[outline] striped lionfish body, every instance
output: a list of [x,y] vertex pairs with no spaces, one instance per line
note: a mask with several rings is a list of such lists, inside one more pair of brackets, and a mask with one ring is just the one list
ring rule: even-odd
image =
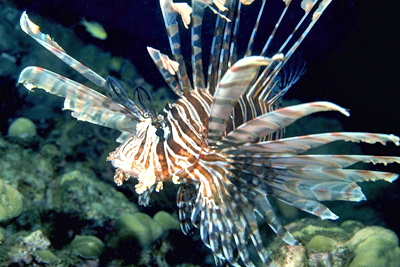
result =
[[[320,202],[327,200],[359,201],[366,199],[356,182],[382,180],[392,182],[398,176],[391,173],[346,168],[358,162],[387,163],[400,162],[400,157],[353,155],[307,155],[308,150],[339,140],[356,142],[381,143],[392,142],[399,146],[399,138],[393,135],[351,132],[327,133],[288,138],[283,138],[284,128],[300,118],[315,112],[328,111],[338,111],[347,116],[347,110],[328,102],[316,102],[281,108],[280,103],[283,95],[302,74],[303,69],[288,70],[283,67],[317,21],[329,4],[331,0],[275,1],[282,6],[283,11],[260,55],[252,56],[253,44],[266,0],[262,2],[261,8],[244,58],[236,60],[236,48],[241,10],[245,4],[250,4],[252,0],[192,0],[192,7],[185,3],[174,3],[170,0],[160,0],[161,7],[169,39],[173,59],[153,48],[148,48],[149,53],[168,85],[180,97],[176,103],[168,104],[160,114],[151,109],[141,100],[135,102],[129,99],[122,85],[111,77],[104,79],[71,57],[23,13],[20,22],[22,29],[51,52],[95,84],[107,91],[108,97],[78,83],[39,67],[27,67],[21,73],[19,79],[28,89],[41,88],[50,93],[66,98],[64,108],[72,110],[72,116],[78,119],[120,130],[123,134],[116,140],[122,144],[107,158],[117,170],[114,179],[118,186],[131,177],[137,178],[136,192],[140,195],[139,202],[147,206],[151,192],[162,190],[164,181],[170,180],[179,186],[177,201],[181,226],[184,234],[190,230],[191,224],[200,229],[201,238],[205,245],[212,250],[217,263],[224,261],[238,267],[240,262],[246,266],[254,266],[245,247],[250,239],[265,266],[275,266],[263,246],[256,219],[256,211],[284,241],[293,245],[298,243],[283,226],[275,214],[266,196],[270,196],[324,219],[339,218]],[[201,41],[203,14],[208,6],[216,14],[216,22],[207,75],[207,80],[203,69]],[[304,10],[304,15],[278,50],[273,53],[267,53],[274,36],[289,7]],[[191,60],[192,80],[189,77],[182,54],[177,18],[179,14],[186,29],[191,25],[192,56]],[[298,34],[301,25],[305,30]]]

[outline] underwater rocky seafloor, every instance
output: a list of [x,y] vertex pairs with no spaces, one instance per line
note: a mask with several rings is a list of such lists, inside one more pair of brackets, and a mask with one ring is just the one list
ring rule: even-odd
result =
[[[0,139],[0,266],[214,266],[214,260],[210,252],[202,243],[196,230],[191,236],[186,236],[180,231],[177,219],[176,192],[175,186],[166,184],[161,194],[153,194],[150,208],[138,207],[133,181],[122,187],[117,187],[112,180],[114,170],[105,159],[108,153],[115,149],[118,132],[75,120],[66,112],[61,111],[63,100],[38,90],[30,95],[24,87],[15,85],[20,70],[26,65],[37,65],[44,67],[90,86],[82,77],[33,41],[19,29],[18,20],[22,11],[0,1],[0,35],[0,87],[8,92],[2,100],[2,126],[2,135]],[[276,209],[286,226],[304,246],[291,247],[286,245],[260,220],[260,227],[268,247],[279,266],[399,266],[400,252],[397,235],[391,231],[393,224],[385,220],[384,214],[395,213],[400,202],[399,197],[393,196],[391,210],[381,202],[381,195],[394,194],[397,184],[367,183],[362,187],[369,201],[360,203],[326,203],[341,219],[337,221],[323,221],[276,202]],[[166,88],[154,88],[142,78],[130,62],[122,57],[116,57],[76,38],[73,30],[61,26],[33,13],[29,13],[31,19],[37,23],[74,57],[94,69],[103,77],[112,74],[132,88],[139,84],[147,87],[155,98],[152,104],[159,109],[168,101],[172,101]],[[288,136],[319,131],[341,131],[344,127],[334,118],[313,116],[288,129]],[[332,146],[324,149],[357,154],[359,146],[340,143],[340,147]]]

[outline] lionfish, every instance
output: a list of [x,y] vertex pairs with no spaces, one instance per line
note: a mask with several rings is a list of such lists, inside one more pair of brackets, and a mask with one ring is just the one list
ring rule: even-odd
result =
[[[22,70],[18,81],[28,89],[41,88],[52,94],[65,98],[64,109],[72,110],[72,116],[77,119],[119,130],[122,134],[116,139],[121,145],[106,158],[116,169],[114,180],[120,186],[132,176],[139,181],[135,186],[141,205],[148,205],[151,192],[162,190],[164,180],[179,185],[177,203],[182,231],[186,234],[194,227],[199,228],[202,241],[212,251],[217,264],[228,263],[234,266],[254,266],[246,246],[251,241],[265,266],[276,266],[263,245],[255,214],[259,214],[278,236],[291,245],[299,244],[282,225],[267,198],[271,196],[292,206],[325,219],[338,219],[336,215],[319,202],[329,200],[361,201],[366,199],[357,182],[382,180],[393,182],[398,175],[387,172],[352,169],[346,168],[358,162],[371,163],[400,163],[400,157],[356,155],[324,155],[306,154],[310,150],[337,140],[385,144],[390,141],[399,146],[399,137],[393,135],[355,132],[326,133],[284,138],[284,128],[300,118],[316,112],[337,111],[348,116],[348,110],[329,102],[315,102],[280,108],[282,97],[303,73],[303,68],[289,64],[285,65],[332,0],[305,0],[293,7],[292,0],[285,0],[281,3],[283,11],[260,54],[253,55],[253,44],[266,1],[262,1],[258,16],[243,58],[238,60],[236,55],[241,9],[254,0],[192,0],[192,7],[185,3],[174,3],[170,0],[160,0],[161,7],[173,59],[153,48],[148,47],[149,54],[172,91],[180,98],[174,103],[169,103],[160,114],[148,106],[145,89],[137,89],[138,98],[136,102],[129,98],[122,84],[113,77],[103,78],[67,54],[49,35],[43,34],[24,12],[20,20],[21,29],[43,46],[96,85],[106,90],[108,97],[83,85],[45,69],[31,66]],[[289,7],[304,10],[304,14],[276,52],[266,54]],[[216,15],[215,27],[206,79],[202,61],[202,27],[205,8],[210,8]],[[190,80],[182,52],[177,18],[179,14],[186,29],[191,23],[191,61],[192,77]]]

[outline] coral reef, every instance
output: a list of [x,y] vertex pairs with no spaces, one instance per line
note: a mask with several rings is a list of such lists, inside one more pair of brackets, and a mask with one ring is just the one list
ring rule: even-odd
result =
[[159,211],[153,216],[153,220],[157,222],[162,226],[164,231],[172,229],[180,230],[179,221],[168,213],[164,211]]
[[338,227],[333,223],[328,223],[315,220],[302,219],[291,224],[292,232],[296,239],[300,241],[302,245],[292,246],[283,243],[280,239],[276,239],[269,247],[273,251],[272,256],[280,267],[298,266],[311,267],[327,266],[331,267],[365,267],[369,266],[380,267],[395,267],[400,266],[400,253],[399,240],[395,233],[389,230],[378,226],[364,227],[364,225],[356,221],[345,221]]

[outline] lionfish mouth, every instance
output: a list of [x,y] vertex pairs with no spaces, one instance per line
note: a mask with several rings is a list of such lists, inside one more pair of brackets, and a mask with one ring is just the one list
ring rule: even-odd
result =
[[[139,195],[146,191],[152,190],[154,185],[156,191],[159,192],[163,187],[162,183],[163,179],[158,175],[154,172],[154,168],[151,166],[147,167],[147,168],[140,164],[127,164],[127,162],[123,160],[116,158],[110,153],[109,157],[107,157],[107,160],[111,161],[114,168],[116,168],[116,173],[114,177],[114,180],[117,185],[122,185],[124,181],[127,181],[130,177],[137,178],[138,182],[135,186],[135,190]],[[130,171],[124,171],[128,169]]]

